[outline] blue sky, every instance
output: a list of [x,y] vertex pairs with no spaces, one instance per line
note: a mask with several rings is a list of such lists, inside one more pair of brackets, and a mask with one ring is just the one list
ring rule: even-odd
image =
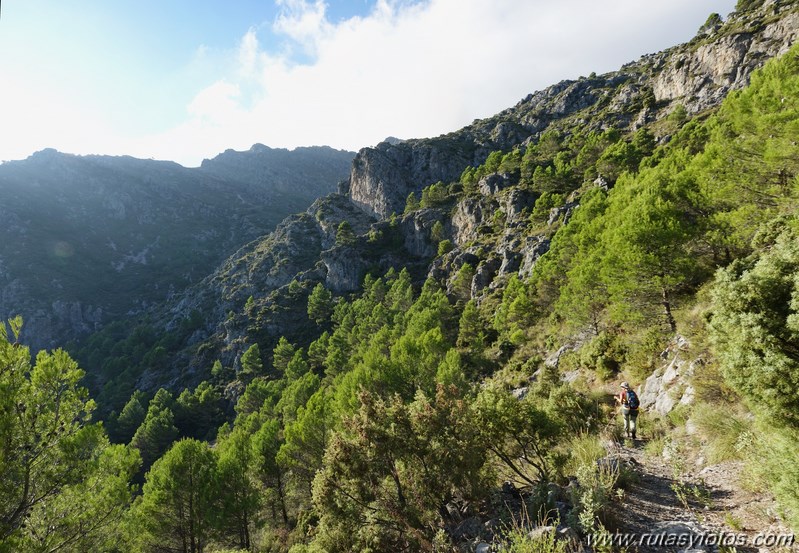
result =
[[46,146],[77,154],[97,153],[171,159],[190,166],[227,148],[245,149],[257,141],[276,147],[323,144],[350,149],[371,145],[389,135],[406,138],[444,133],[506,108],[529,93],[565,78],[615,69],[624,62],[689,39],[712,11],[726,15],[734,6],[734,0],[357,0],[346,1],[298,0],[218,0],[74,0],[4,0],[0,24],[0,160],[21,159]]

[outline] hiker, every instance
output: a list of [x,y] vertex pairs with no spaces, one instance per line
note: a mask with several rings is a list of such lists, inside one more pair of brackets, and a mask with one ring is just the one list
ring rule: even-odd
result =
[[626,437],[631,437],[634,441],[636,438],[636,425],[640,403],[637,394],[632,390],[627,382],[621,382],[621,391],[615,400],[621,405],[621,411],[624,421],[624,429]]

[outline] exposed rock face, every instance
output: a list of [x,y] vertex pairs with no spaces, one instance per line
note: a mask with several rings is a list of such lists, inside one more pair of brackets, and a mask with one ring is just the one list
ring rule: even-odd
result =
[[513,220],[517,219],[521,216],[524,209],[533,207],[538,197],[538,194],[526,190],[514,189],[500,199],[502,209],[506,214],[509,220]]
[[562,206],[553,208],[551,208],[547,224],[549,226],[562,219],[563,224],[566,224],[570,218],[571,214],[575,208],[577,208],[579,204],[576,202],[569,202]]
[[467,197],[458,203],[452,216],[452,225],[454,229],[454,241],[459,246],[463,246],[478,235],[478,228],[493,214],[492,202],[485,198],[475,198]]
[[[352,166],[350,194],[353,200],[366,211],[384,217],[394,212],[400,213],[410,192],[417,192],[436,181],[451,182],[456,180],[467,166],[481,164],[492,150],[507,150],[528,140],[535,140],[540,133],[549,128],[565,127],[577,120],[588,123],[589,128],[600,130],[610,126],[632,130],[663,117],[673,111],[678,103],[691,115],[717,106],[730,90],[740,89],[747,84],[751,73],[768,59],[785,52],[796,41],[799,18],[795,3],[782,6],[776,3],[767,4],[758,10],[733,15],[725,24],[703,27],[698,36],[689,43],[655,54],[644,56],[614,72],[600,76],[562,82],[527,96],[515,106],[487,119],[479,120],[457,132],[431,139],[409,140],[398,143],[385,142],[359,152]],[[484,194],[493,194],[496,183],[486,181]]]
[[688,378],[693,374],[696,366],[701,360],[689,361],[685,359],[685,352],[688,346],[687,341],[679,335],[670,346],[660,356],[669,361],[668,364],[656,370],[645,382],[639,391],[639,395],[642,410],[653,410],[662,415],[669,414],[678,404],[689,404],[693,401],[694,389],[688,382]]
[[405,216],[400,223],[400,231],[403,237],[405,247],[410,254],[417,257],[433,257],[437,252],[437,244],[431,237],[433,226],[438,222],[445,223],[444,216],[440,211],[431,209],[424,209]]
[[522,258],[519,270],[520,276],[524,278],[529,277],[537,260],[549,250],[550,240],[544,236],[540,236],[527,239],[527,243],[522,250]]
[[489,286],[493,281],[502,265],[502,259],[498,257],[490,257],[478,265],[472,281],[471,290],[472,297],[479,295],[480,291]]
[[449,182],[459,177],[465,167],[473,161],[475,145],[468,143],[459,144],[457,140],[445,137],[434,139],[410,141],[393,144],[384,142],[373,148],[362,149],[353,161],[350,179],[350,194],[353,201],[368,212],[385,218],[392,213],[399,213],[403,211],[408,194],[412,191],[420,189],[418,185],[410,186],[409,183],[420,183],[431,184],[438,181]]
[[[710,42],[702,43],[695,48],[676,52],[665,60],[663,70],[653,79],[652,88],[657,101],[682,101],[689,113],[697,113],[716,105],[732,90],[743,88],[748,82],[753,69],[763,64],[768,59],[784,53],[796,40],[799,29],[799,14],[795,11],[767,24],[757,32],[741,32],[715,38],[709,37]],[[754,23],[758,16],[750,14],[741,14],[734,19],[744,24],[750,20]],[[772,4],[772,11],[777,4]],[[791,9],[787,6],[781,9]]]
[[369,264],[361,256],[357,249],[345,246],[328,250],[321,253],[321,259],[326,269],[325,283],[327,288],[338,293],[356,291],[361,285]]
[[485,195],[494,195],[516,183],[508,173],[495,173],[486,176],[481,179],[478,184],[478,190]]

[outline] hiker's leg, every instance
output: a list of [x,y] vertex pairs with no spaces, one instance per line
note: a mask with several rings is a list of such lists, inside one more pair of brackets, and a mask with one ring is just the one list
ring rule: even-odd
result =
[[632,410],[629,416],[630,420],[630,431],[633,439],[637,438],[636,437],[637,422],[638,412],[637,410]]
[[630,430],[630,413],[628,409],[622,409],[622,413],[624,422],[624,428],[625,436],[629,438]]

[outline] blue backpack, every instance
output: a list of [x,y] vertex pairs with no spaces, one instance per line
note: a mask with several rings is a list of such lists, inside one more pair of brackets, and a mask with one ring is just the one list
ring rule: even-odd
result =
[[637,395],[632,389],[627,389],[626,394],[627,406],[631,409],[638,409],[640,404],[639,399]]

